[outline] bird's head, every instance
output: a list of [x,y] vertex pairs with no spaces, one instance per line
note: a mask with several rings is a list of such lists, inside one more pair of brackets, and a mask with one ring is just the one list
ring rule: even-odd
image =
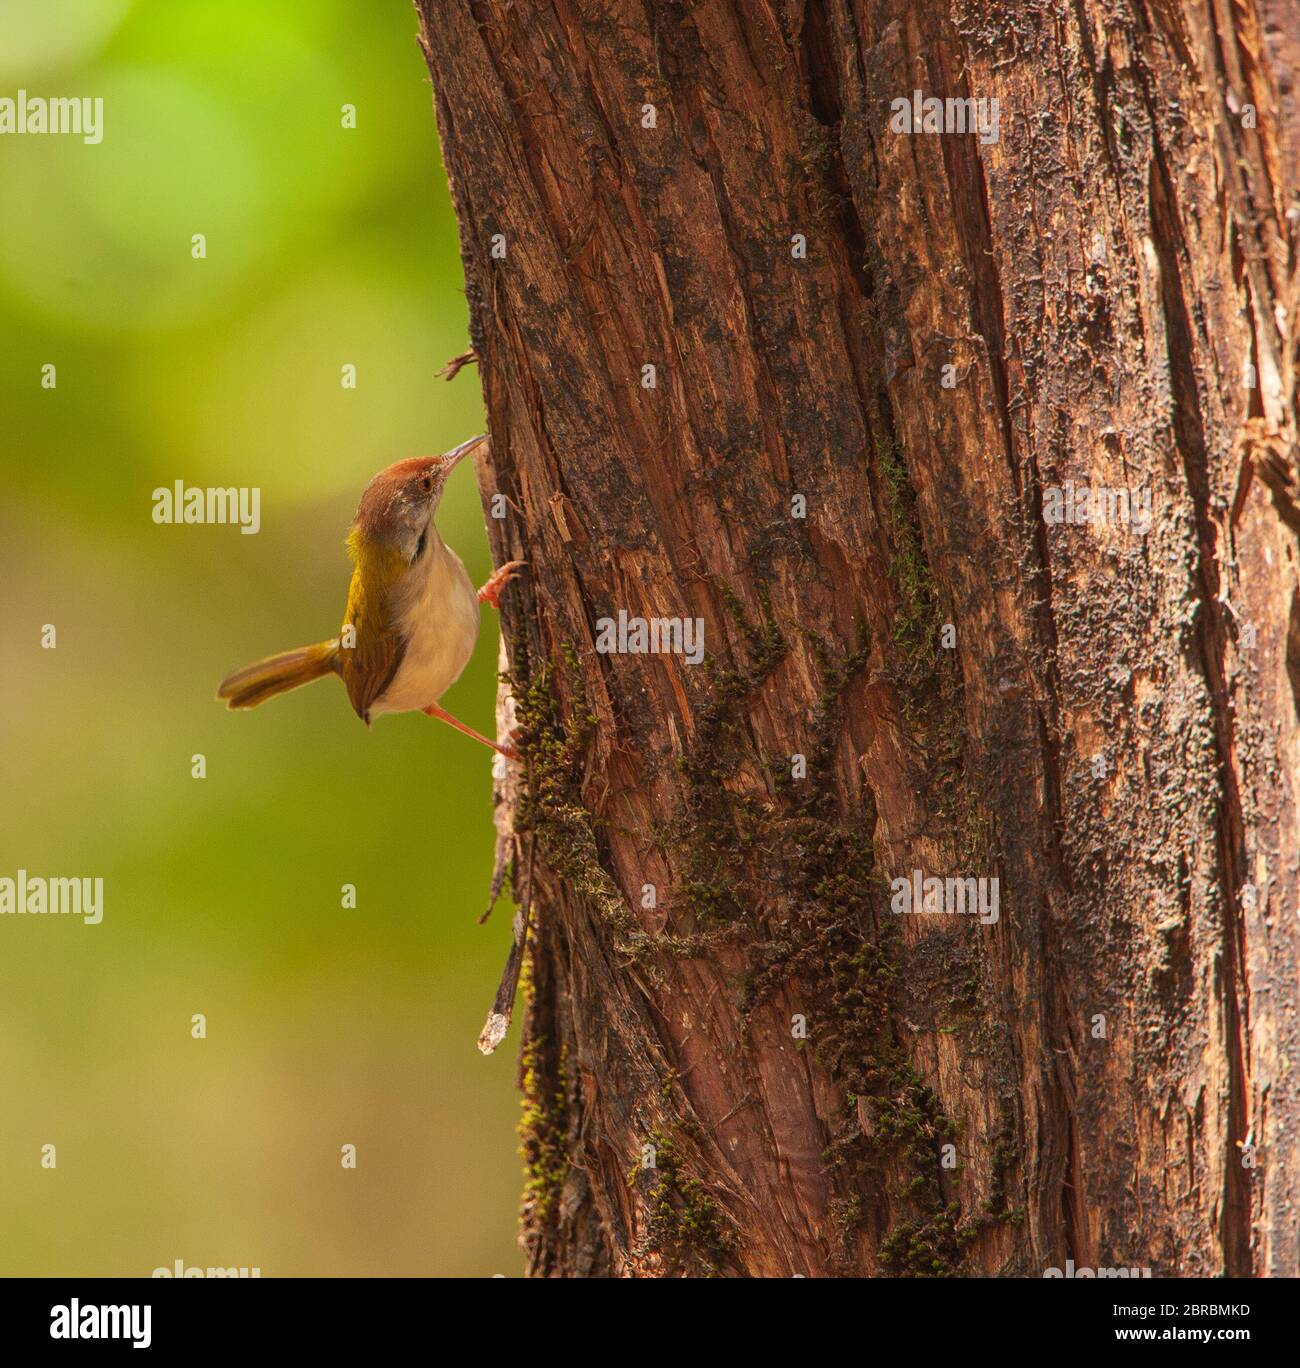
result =
[[420,560],[434,534],[433,519],[451,470],[484,439],[480,435],[439,456],[411,458],[397,462],[374,475],[362,495],[348,542],[357,560],[378,556],[408,568]]

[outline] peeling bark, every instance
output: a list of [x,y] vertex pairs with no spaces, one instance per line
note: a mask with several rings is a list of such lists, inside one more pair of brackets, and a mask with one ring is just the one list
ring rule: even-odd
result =
[[[495,558],[529,563],[502,616],[524,758],[511,830],[535,842],[525,1055],[528,1262],[535,1275],[1041,1274],[1046,1267],[1148,1265],[1158,1274],[1297,1275],[1297,695],[1300,691],[1296,370],[1300,13],[1289,0],[969,0],[699,0],[416,1],[462,242],[472,338],[493,433],[481,488],[508,497],[508,517],[488,520]],[[914,871],[1000,880],[1000,920],[893,914],[890,881]],[[595,650],[599,618],[702,618],[708,662]],[[891,132],[891,100],[923,95],[998,100],[999,138]],[[1051,499],[1068,484],[1150,491],[1151,528],[1050,522]]]

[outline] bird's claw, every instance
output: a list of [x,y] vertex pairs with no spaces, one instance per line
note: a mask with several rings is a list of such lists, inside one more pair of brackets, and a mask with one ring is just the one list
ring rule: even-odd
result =
[[497,569],[477,592],[478,601],[486,602],[499,609],[499,597],[506,587],[517,576],[517,572],[527,564],[522,560],[513,560]]

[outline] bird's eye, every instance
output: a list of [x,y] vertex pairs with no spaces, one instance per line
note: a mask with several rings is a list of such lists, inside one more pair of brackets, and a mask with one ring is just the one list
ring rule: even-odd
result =
[[427,494],[431,493],[433,486],[432,475],[426,474],[420,478],[420,489],[422,493]]

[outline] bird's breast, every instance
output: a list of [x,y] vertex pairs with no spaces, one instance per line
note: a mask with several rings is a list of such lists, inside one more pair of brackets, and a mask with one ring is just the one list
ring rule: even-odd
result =
[[461,674],[475,647],[481,614],[475,590],[460,558],[431,530],[433,541],[400,588],[397,602],[398,620],[407,646],[392,682],[372,708],[372,713],[405,711],[424,708],[437,701]]

